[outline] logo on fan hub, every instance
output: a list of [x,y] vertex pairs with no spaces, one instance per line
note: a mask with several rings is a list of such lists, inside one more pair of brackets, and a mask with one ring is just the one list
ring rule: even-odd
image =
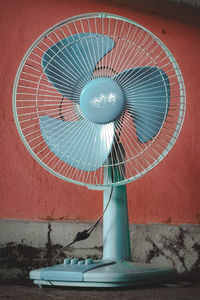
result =
[[105,94],[100,94],[100,96],[96,97],[92,98],[90,102],[94,107],[100,107],[101,105],[105,106],[103,105],[110,104],[115,104],[118,99],[117,94],[115,93],[109,92],[111,93]]
[[123,110],[124,106],[124,96],[123,92],[121,88],[116,81],[110,78],[98,78],[90,81],[84,88],[81,94],[80,99],[80,104],[81,110],[84,116],[94,123],[98,123],[103,124],[111,122],[117,119],[121,114]]

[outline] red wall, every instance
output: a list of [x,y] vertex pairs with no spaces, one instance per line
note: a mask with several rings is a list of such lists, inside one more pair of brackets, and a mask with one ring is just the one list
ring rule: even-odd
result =
[[[55,177],[43,169],[31,156],[25,148],[17,132],[12,113],[12,89],[15,76],[18,66],[24,54],[37,37],[49,27],[62,20],[74,15],[88,12],[103,11],[115,13],[130,18],[146,27],[160,38],[171,51],[179,63],[185,82],[187,94],[187,110],[184,126],[176,145],[165,159],[147,175],[135,182],[131,183],[127,186],[130,222],[135,223],[196,223],[200,222],[200,152],[199,147],[200,143],[199,124],[200,106],[199,102],[200,98],[200,28],[194,25],[186,24],[151,14],[131,11],[124,6],[120,8],[107,5],[103,2],[86,0],[82,1],[74,0],[15,0],[0,1],[0,56],[1,60],[0,87],[1,108],[0,110],[1,174],[0,218],[41,219],[94,220],[101,214],[102,204],[102,192],[90,191],[86,188],[77,186],[63,181]],[[161,33],[164,28],[165,34]]]

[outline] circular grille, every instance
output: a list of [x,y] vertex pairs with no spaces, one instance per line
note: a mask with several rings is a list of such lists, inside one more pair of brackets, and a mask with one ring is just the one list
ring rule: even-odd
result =
[[[123,17],[102,13],[93,13],[74,17],[61,22],[49,29],[36,40],[24,56],[16,76],[13,92],[13,107],[16,124],[21,137],[28,150],[41,165],[53,174],[65,180],[91,187],[119,185],[135,180],[153,168],[163,159],[173,146],[180,132],[184,118],[185,110],[185,91],[183,79],[178,64],[166,46],[155,36],[143,27],[136,23]],[[125,96],[124,110],[117,119],[105,124],[100,124],[90,121],[82,112],[80,106],[80,95],[86,85],[91,81],[98,78],[111,78],[120,86]],[[111,182],[106,180],[105,171],[107,167],[118,168],[118,176]]]

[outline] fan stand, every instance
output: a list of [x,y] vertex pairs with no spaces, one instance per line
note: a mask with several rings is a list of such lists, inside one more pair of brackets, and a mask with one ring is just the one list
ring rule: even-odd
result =
[[[131,262],[131,253],[128,216],[126,186],[122,184],[122,186],[113,187],[112,194],[111,194],[111,188],[106,188],[104,191],[104,208],[105,208],[110,198],[110,202],[104,215],[103,224],[103,260],[95,261],[91,258],[79,261],[77,258],[66,258],[63,263],[55,266],[42,269],[34,270],[30,272],[30,279],[33,279],[35,284],[42,285],[70,286],[85,287],[112,287],[133,286],[158,282],[168,279],[175,275],[175,271],[172,267],[155,266],[148,264],[142,264]],[[119,176],[119,169],[114,166],[114,177],[113,174],[113,168],[109,167],[105,167],[104,176],[104,180],[108,180],[111,182],[116,175]]]

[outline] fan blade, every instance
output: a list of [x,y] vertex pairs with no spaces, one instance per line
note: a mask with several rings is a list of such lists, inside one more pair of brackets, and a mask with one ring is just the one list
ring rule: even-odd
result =
[[48,49],[43,56],[42,61],[42,67],[45,74],[50,82],[61,94],[74,102],[79,103],[79,95],[83,86],[89,81],[96,66],[101,59],[115,46],[115,42],[107,36],[91,33],[80,33],[68,37],[58,42]]
[[110,153],[112,147],[114,136],[114,123],[104,124],[99,124],[91,123],[86,119],[79,121],[75,121],[71,122],[53,118],[48,116],[44,116],[40,118],[40,129],[43,137],[47,145],[52,152],[59,158],[63,161],[72,166],[81,170],[88,171],[94,171],[102,166]]
[[126,100],[126,106],[131,115],[133,119],[135,124],[136,132],[138,139],[142,144],[152,139],[159,131],[167,115],[169,107],[170,99],[170,94],[169,79],[164,71],[156,67],[136,67],[122,72],[116,75],[114,78],[119,84],[122,88],[124,92]]

